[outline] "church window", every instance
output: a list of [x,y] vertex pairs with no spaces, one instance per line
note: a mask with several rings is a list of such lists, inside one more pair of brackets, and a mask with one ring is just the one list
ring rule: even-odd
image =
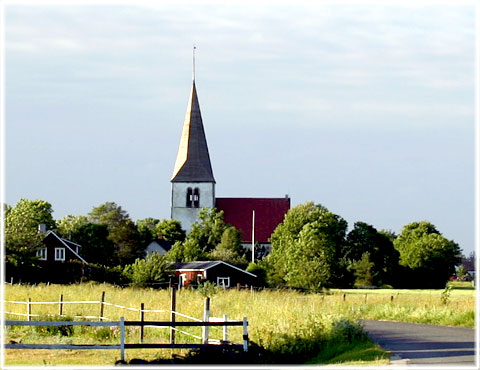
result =
[[186,207],[191,208],[192,206],[193,201],[193,197],[192,188],[189,187],[187,190],[186,201]]
[[200,206],[200,193],[199,188],[195,188],[193,194],[193,207],[195,208],[199,208]]

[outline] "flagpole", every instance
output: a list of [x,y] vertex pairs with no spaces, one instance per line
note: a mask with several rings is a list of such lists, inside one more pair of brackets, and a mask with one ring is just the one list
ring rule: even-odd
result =
[[253,210],[252,215],[252,247],[251,245],[252,253],[252,263],[256,262],[255,261],[254,245],[255,231],[255,210]]

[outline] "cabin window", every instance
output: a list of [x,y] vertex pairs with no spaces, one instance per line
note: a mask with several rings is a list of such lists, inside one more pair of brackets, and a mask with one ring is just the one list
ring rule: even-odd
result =
[[38,249],[36,254],[39,260],[47,260],[47,248],[42,248]]
[[199,208],[200,206],[200,193],[199,188],[195,188],[193,194],[193,207],[195,208]]
[[55,261],[64,261],[65,259],[65,248],[55,248]]
[[193,195],[192,188],[188,187],[190,188],[187,188],[186,201],[186,206],[187,208],[191,208],[193,203]]
[[230,277],[217,277],[217,285],[225,288],[230,287]]

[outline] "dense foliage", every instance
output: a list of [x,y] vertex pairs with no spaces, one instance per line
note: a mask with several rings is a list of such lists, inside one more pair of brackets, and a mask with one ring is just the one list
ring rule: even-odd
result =
[[450,276],[455,273],[455,266],[461,262],[461,252],[458,245],[454,241],[446,239],[441,234],[434,225],[426,221],[414,222],[404,226],[401,232],[394,242],[395,248],[400,252],[400,264],[411,271],[410,275],[414,277],[417,286],[442,288]]
[[[178,221],[147,218],[134,222],[122,207],[111,201],[95,207],[86,215],[69,215],[55,222],[51,204],[45,201],[21,199],[13,208],[4,204],[7,279],[30,281],[72,282],[86,280],[107,281],[120,284],[149,285],[163,283],[168,279],[167,265],[171,262],[221,260],[243,269],[247,268],[251,252],[244,249],[241,242],[241,232],[224,221],[222,212],[212,208],[201,208],[198,219],[187,236]],[[453,241],[447,239],[427,220],[406,225],[398,236],[390,231],[379,231],[365,222],[356,222],[349,232],[347,222],[321,205],[309,202],[290,209],[271,237],[271,250],[269,254],[264,251],[256,256],[255,264],[250,264],[248,270],[258,276],[257,285],[317,290],[334,287],[374,286],[415,287],[443,287],[461,261],[464,265],[456,271],[461,279],[469,278],[466,271],[473,268],[474,255],[461,260],[460,247]],[[81,256],[89,262],[88,269],[77,262],[65,262],[53,271],[37,260],[36,251],[41,245],[44,235],[38,229],[39,224],[44,224],[47,230],[53,230],[60,236],[82,245]],[[166,255],[145,257],[146,246],[153,241],[158,241],[169,250]]]

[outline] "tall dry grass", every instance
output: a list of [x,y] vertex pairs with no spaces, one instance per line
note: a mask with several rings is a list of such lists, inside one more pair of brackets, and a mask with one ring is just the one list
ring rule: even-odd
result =
[[[415,291],[384,290],[368,291],[353,290],[349,291],[334,290],[327,294],[307,294],[285,290],[279,291],[221,290],[211,298],[211,316],[220,317],[226,314],[232,320],[240,320],[244,317],[248,317],[250,340],[268,349],[276,349],[286,346],[286,340],[291,345],[292,338],[304,338],[302,343],[330,332],[335,322],[344,319],[382,319],[446,325],[474,327],[475,306],[474,291],[453,291],[447,305],[441,302],[441,290]],[[159,310],[170,310],[170,292],[166,290],[123,288],[105,284],[93,284],[87,283],[78,285],[39,285],[35,286],[17,285],[5,285],[5,301],[26,301],[29,297],[33,301],[58,301],[61,293],[64,301],[99,301],[103,291],[105,293],[105,302],[138,309],[143,302],[146,309]],[[177,293],[177,311],[189,316],[201,319],[203,315],[203,297],[197,291],[182,290]],[[100,304],[64,304],[63,313],[72,316],[79,315],[98,316],[100,312]],[[139,312],[105,305],[104,316],[117,321],[122,315],[127,320],[139,320]],[[167,342],[169,337],[168,329],[146,328],[145,342]],[[172,352],[156,350],[129,350],[129,355],[145,358],[171,355]],[[52,305],[33,305],[33,314],[48,315],[58,314],[58,304]],[[93,343],[99,338],[86,330],[78,333],[75,342]],[[238,327],[229,327],[229,341],[242,343],[242,330]],[[145,320],[169,321],[169,313],[145,313]],[[25,312],[26,308],[24,304],[5,303],[5,312]],[[127,338],[128,342],[138,342],[138,328],[128,327]],[[211,337],[221,338],[221,328],[211,328]],[[178,342],[193,341],[187,335],[177,333]],[[201,328],[181,328],[200,337]],[[7,339],[17,339],[21,333],[7,332]],[[7,351],[11,359],[17,356],[11,351]],[[30,341],[38,341],[39,337],[31,336]],[[6,315],[11,319],[19,317]],[[105,338],[111,341],[115,337]]]

